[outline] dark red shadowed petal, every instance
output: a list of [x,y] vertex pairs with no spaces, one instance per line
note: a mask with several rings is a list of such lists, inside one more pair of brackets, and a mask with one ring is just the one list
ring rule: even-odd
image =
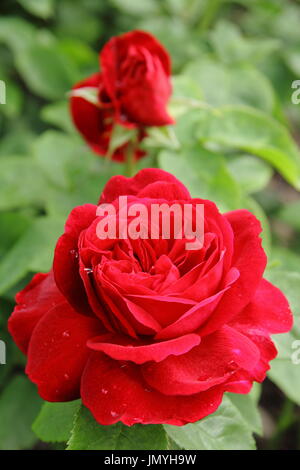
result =
[[92,223],[96,216],[96,206],[91,204],[87,204],[73,209],[67,220],[65,228],[65,232],[58,240],[55,250],[53,266],[55,280],[59,289],[72,306],[81,313],[89,314],[90,309],[82,280],[79,273],[79,267],[78,238],[82,230],[86,228]]
[[[100,101],[98,106],[79,96],[73,95],[70,99],[70,111],[74,124],[85,140],[95,152],[104,156],[108,149],[109,137],[108,133],[110,132],[114,116],[113,109],[109,110],[107,107],[102,109],[100,107]],[[75,90],[88,87],[95,88],[98,95],[100,92],[100,88],[102,85],[102,74],[97,73],[76,84],[72,89]],[[106,124],[107,121],[110,120],[110,125]]]
[[28,360],[26,371],[29,377],[38,387],[39,393],[44,400],[51,401],[66,401],[79,398],[80,394],[79,390],[81,375],[84,368],[90,352],[86,345],[87,340],[104,331],[96,319],[76,313],[69,304],[66,302],[56,307],[46,314],[40,321],[34,330],[30,341],[28,353]]
[[259,235],[261,231],[261,225],[254,215],[245,210],[238,210],[225,214],[232,227],[234,234],[234,249],[232,262],[232,266],[238,269],[240,275],[238,279],[224,295],[215,312],[201,330],[201,335],[206,335],[211,333],[229,321],[241,311],[249,302],[253,296],[260,282],[267,263],[267,258],[261,244],[261,239]]
[[40,273],[35,275],[29,284],[21,291],[16,296],[16,300],[17,304],[8,322],[8,329],[14,340],[23,353],[27,354],[28,345],[33,331],[39,320],[53,308],[66,300],[58,289],[55,283],[52,270],[49,274]]

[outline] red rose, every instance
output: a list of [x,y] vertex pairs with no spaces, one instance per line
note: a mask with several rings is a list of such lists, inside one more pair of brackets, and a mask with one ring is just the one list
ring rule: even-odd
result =
[[[170,76],[171,72],[170,58],[167,52],[163,47],[151,34],[140,31],[133,31],[111,39],[104,47],[100,54],[101,73],[97,73],[75,85],[72,90],[87,88],[96,89],[94,104],[81,95],[73,92],[70,102],[72,118],[77,128],[94,151],[102,155],[107,153],[112,130],[115,123],[131,128],[138,128],[140,141],[145,135],[144,127],[149,126],[161,126],[174,123],[172,119],[167,112],[166,108],[171,92]],[[114,160],[124,160],[125,144],[112,155]],[[143,152],[138,152],[137,157],[143,156]]]
[[27,374],[38,387],[41,396],[48,401],[65,401],[81,398],[100,424],[110,424],[120,421],[128,425],[136,423],[166,423],[180,425],[196,421],[215,411],[220,404],[224,392],[248,393],[254,381],[263,382],[270,362],[277,354],[269,334],[289,331],[292,325],[292,318],[287,301],[281,291],[263,278],[266,260],[259,236],[261,228],[257,219],[247,210],[238,210],[222,215],[211,201],[191,198],[186,188],[172,175],[157,169],[147,169],[128,179],[122,176],[113,177],[107,184],[100,199],[100,203],[112,203],[118,208],[118,196],[128,196],[129,205],[137,202],[149,206],[154,203],[204,205],[205,222],[204,243],[202,249],[186,251],[184,239],[99,239],[96,233],[100,217],[96,215],[96,205],[77,206],[69,216],[65,229],[56,246],[53,269],[49,274],[38,274],[24,290],[17,295],[17,305],[9,321],[9,329],[19,347],[28,355]]

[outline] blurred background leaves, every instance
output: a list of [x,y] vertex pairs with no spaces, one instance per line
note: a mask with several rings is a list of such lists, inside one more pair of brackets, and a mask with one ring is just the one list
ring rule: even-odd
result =
[[[174,90],[170,111],[178,121],[174,128],[152,129],[143,144],[150,155],[139,163],[140,167],[157,165],[181,178],[194,196],[212,199],[225,211],[244,207],[254,212],[264,227],[263,242],[269,256],[268,277],[285,292],[294,308],[296,319],[293,332],[278,339],[279,356],[274,362],[269,376],[276,386],[269,381],[239,404],[228,397],[218,412],[199,423],[179,429],[168,427],[158,432],[162,446],[166,445],[166,435],[170,445],[188,448],[232,448],[235,435],[242,435],[244,448],[253,448],[252,432],[263,435],[256,440],[261,448],[300,448],[299,406],[300,402],[300,367],[291,362],[292,342],[300,336],[298,316],[300,277],[299,197],[300,181],[300,107],[291,102],[292,81],[300,78],[300,1],[287,0],[105,0],[2,0],[0,8],[0,79],[6,82],[6,105],[0,105],[0,336],[7,343],[7,364],[0,367],[0,449],[42,448],[30,428],[42,404],[33,387],[23,376],[24,359],[10,339],[5,325],[13,306],[15,293],[26,284],[34,272],[50,270],[56,238],[62,233],[65,218],[74,206],[89,202],[95,203],[107,178],[123,171],[121,165],[94,156],[74,130],[68,112],[68,92],[73,84],[98,69],[98,52],[109,37],[133,29],[144,29],[155,34],[167,48],[173,60]],[[90,418],[84,409],[79,412],[75,405],[65,409],[44,408],[34,425],[37,436],[50,441],[55,429],[49,429],[50,439],[45,438],[44,422],[57,423],[51,416],[65,416],[63,442],[70,433],[72,412],[77,412],[76,423],[69,446],[75,448],[84,445],[80,440],[81,420]],[[262,433],[253,404],[259,397],[263,428]],[[141,446],[147,446],[147,434],[141,436]],[[111,430],[112,449],[114,445],[115,428]]]

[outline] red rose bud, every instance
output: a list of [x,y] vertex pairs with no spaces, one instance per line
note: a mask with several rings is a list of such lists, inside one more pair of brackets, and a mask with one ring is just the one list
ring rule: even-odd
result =
[[133,220],[129,213],[133,204],[149,208],[154,204],[164,204],[165,210],[175,205],[204,206],[203,242],[200,249],[186,250],[186,238],[154,238],[98,237],[97,232],[101,218],[96,206],[89,204],[77,207],[71,212],[62,235],[56,245],[53,268],[49,274],[37,274],[28,286],[17,295],[17,305],[9,321],[9,330],[18,346],[28,357],[26,371],[29,377],[38,387],[40,395],[47,401],[65,401],[81,398],[99,423],[107,425],[120,421],[127,425],[157,423],[180,425],[196,421],[214,412],[221,403],[224,392],[248,393],[254,381],[262,382],[277,352],[269,334],[288,332],[292,326],[292,317],[287,300],[279,289],[263,278],[266,260],[260,237],[261,227],[259,221],[248,211],[241,209],[221,215],[213,201],[192,198],[183,184],[170,174],[158,169],[144,169],[133,178],[115,176],[106,185],[99,201],[100,205],[118,211],[120,196],[127,196],[128,212],[122,212],[122,218]]
[[[166,107],[172,90],[170,80],[171,69],[170,58],[167,52],[163,47],[151,34],[140,31],[133,31],[111,39],[104,47],[100,54],[101,73],[97,73],[75,85],[71,94],[70,107],[73,120],[76,127],[93,150],[100,155],[105,155],[109,150],[112,133],[115,123],[130,129],[136,129],[138,142],[146,135],[144,128],[150,126],[164,126],[174,122],[167,112]],[[112,152],[112,159],[121,161],[125,160],[126,142]],[[137,149],[136,158],[142,157],[145,153]]]

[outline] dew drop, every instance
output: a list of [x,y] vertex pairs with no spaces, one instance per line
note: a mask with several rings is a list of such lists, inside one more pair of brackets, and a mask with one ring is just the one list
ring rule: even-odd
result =
[[242,354],[241,353],[240,349],[234,349],[232,350],[233,352],[234,353],[238,355]]
[[89,268],[84,268],[84,271],[88,274],[89,274],[93,273],[93,269]]
[[64,378],[65,380],[69,380],[70,378],[68,374],[64,374]]
[[79,254],[78,256],[78,251],[74,249],[73,249],[69,251],[71,252],[70,253],[74,258],[78,258]]
[[66,338],[70,337],[70,335],[69,331],[64,331],[62,335],[65,339]]
[[108,390],[107,390],[103,388],[102,387],[101,392],[102,394],[106,395],[108,392]]
[[116,417],[120,415],[116,412],[114,411],[111,411],[111,416],[115,418]]

